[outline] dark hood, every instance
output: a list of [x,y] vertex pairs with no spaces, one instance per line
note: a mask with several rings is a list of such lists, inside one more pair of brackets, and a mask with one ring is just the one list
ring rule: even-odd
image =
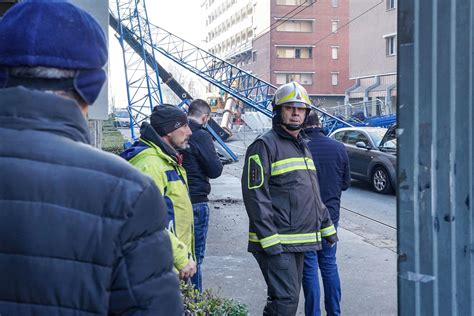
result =
[[34,90],[27,89],[21,86],[3,89],[0,89],[0,127],[19,130],[34,130],[47,132],[60,135],[82,143],[90,144],[90,136],[87,122],[78,105],[75,101],[50,93]]
[[307,137],[311,137],[312,136],[321,133],[319,134],[325,135],[323,129],[319,127],[309,127],[304,129],[304,133],[305,133]]
[[198,130],[203,129],[204,129],[202,124],[199,124],[198,122],[191,118],[188,119],[188,124],[190,128],[193,133]]

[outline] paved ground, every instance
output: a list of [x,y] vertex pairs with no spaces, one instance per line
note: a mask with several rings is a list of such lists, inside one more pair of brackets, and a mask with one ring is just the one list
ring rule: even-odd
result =
[[[204,287],[216,289],[223,296],[232,297],[248,306],[250,315],[261,315],[266,298],[266,288],[263,278],[253,257],[246,251],[248,227],[248,220],[242,201],[240,190],[240,168],[235,165],[227,165],[225,169],[224,175],[212,182],[210,229],[208,235],[207,251],[203,269]],[[397,315],[396,282],[396,232],[364,217],[342,210],[339,233],[340,241],[338,247],[338,261],[343,290],[342,315]],[[303,307],[304,301],[301,296],[298,315],[303,315]],[[351,204],[349,200],[343,195],[343,204]]]

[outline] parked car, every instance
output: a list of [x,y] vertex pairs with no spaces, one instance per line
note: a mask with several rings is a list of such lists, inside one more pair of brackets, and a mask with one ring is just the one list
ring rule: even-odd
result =
[[394,124],[391,128],[371,127],[351,127],[339,129],[331,133],[330,137],[342,142],[345,146],[349,157],[350,164],[351,178],[369,182],[374,190],[379,193],[391,193],[397,184],[396,171],[396,156],[397,144],[395,132],[396,127]]
[[113,114],[114,122],[114,126],[117,127],[130,127],[130,119],[129,112],[125,109],[119,109],[121,110],[116,110]]

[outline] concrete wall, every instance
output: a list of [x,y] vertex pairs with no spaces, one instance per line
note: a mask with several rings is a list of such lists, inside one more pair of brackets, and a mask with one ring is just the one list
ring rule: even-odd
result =
[[270,26],[273,22],[269,13],[270,11],[270,5],[275,1],[265,0],[258,0],[253,2],[256,4],[254,5],[255,11],[254,9],[253,23],[255,27],[255,33],[257,36],[265,33],[269,31]]
[[[70,2],[81,7],[95,17],[100,24],[104,30],[107,37],[108,33],[108,2],[106,1],[75,0],[70,0]],[[106,81],[99,96],[95,103],[90,107],[89,114],[89,118],[93,120],[104,120],[108,118],[108,84]],[[108,69],[108,66],[104,67],[104,69],[107,73]]]
[[[350,1],[350,18],[351,20],[362,14],[362,16],[351,22],[349,29],[350,44],[349,67],[349,78],[356,78],[391,73],[396,73],[397,61],[397,56],[386,56],[386,48],[385,35],[397,33],[397,9],[387,10],[386,1],[374,0],[358,0],[356,1]],[[370,9],[366,14],[364,12]]]
[[[253,41],[252,46],[252,54],[254,54],[254,57],[252,57],[250,63],[244,66],[245,69],[253,72],[257,76],[261,79],[270,82],[271,78],[271,74],[270,69],[271,69],[270,47],[270,34],[271,33],[267,32]],[[255,61],[252,59],[255,58]]]

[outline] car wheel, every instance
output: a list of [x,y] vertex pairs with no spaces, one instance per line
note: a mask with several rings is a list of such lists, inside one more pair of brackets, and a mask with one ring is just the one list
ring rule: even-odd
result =
[[384,167],[380,166],[378,166],[373,170],[371,180],[372,186],[375,192],[383,194],[387,194],[387,193],[391,192],[392,189],[389,175],[387,171]]

